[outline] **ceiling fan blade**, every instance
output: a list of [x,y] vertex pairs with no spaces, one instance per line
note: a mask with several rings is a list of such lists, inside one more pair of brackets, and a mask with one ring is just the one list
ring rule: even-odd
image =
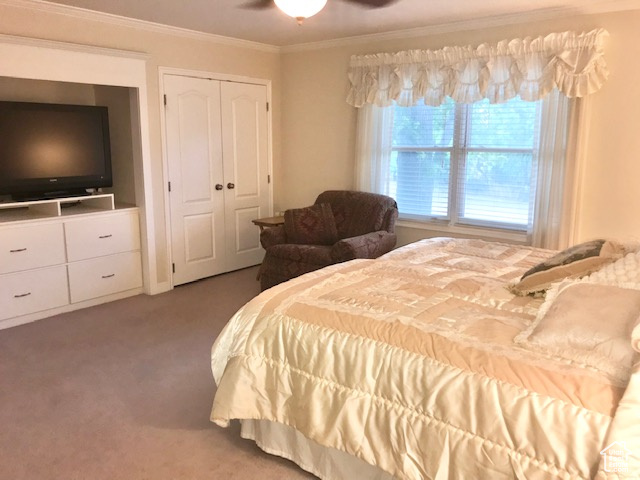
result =
[[274,6],[273,0],[253,0],[248,2],[241,5],[242,8],[260,10],[270,8]]
[[396,2],[398,0],[344,0],[344,1],[355,4],[370,8],[380,8],[388,6]]

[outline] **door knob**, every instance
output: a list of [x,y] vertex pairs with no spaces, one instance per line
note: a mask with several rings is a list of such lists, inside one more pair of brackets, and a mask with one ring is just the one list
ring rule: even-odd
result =
[[227,186],[228,189],[233,189],[235,188],[235,184],[233,183],[228,183]]
[[222,190],[224,188],[222,184],[216,184],[215,187],[216,190]]

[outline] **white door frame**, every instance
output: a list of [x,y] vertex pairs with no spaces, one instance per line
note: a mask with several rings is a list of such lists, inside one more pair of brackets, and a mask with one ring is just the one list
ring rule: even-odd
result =
[[205,79],[264,85],[267,91],[267,100],[269,107],[267,114],[268,158],[268,174],[271,180],[269,184],[269,216],[273,211],[273,172],[272,105],[272,84],[271,80],[210,72],[168,67],[159,67],[159,104],[161,108],[161,130],[162,152],[163,182],[165,213],[165,232],[167,255],[167,270],[169,274],[170,289],[174,289],[172,269],[173,259],[171,231],[171,211],[168,187],[169,175],[166,129],[166,111],[164,107],[164,100],[165,90],[164,79],[165,75],[173,75]]

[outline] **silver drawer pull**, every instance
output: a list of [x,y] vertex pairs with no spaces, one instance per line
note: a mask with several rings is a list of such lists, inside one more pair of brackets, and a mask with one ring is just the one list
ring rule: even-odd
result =
[[30,293],[32,292],[27,292],[29,293],[19,294],[14,295],[14,298],[21,298],[26,297],[32,294]]
[[108,275],[103,275],[102,278],[105,279],[110,278],[115,276],[115,274],[110,274]]
[[107,234],[109,235],[102,235],[97,238],[101,239],[104,239],[109,238],[113,236],[112,234]]
[[27,248],[21,248],[19,249],[14,249],[10,250],[10,253],[17,253],[27,251]]

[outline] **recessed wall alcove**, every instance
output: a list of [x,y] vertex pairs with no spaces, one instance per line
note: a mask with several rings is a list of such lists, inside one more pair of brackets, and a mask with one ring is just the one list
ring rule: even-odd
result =
[[130,112],[131,99],[135,97],[135,91],[128,87],[81,84],[77,83],[0,77],[0,101],[32,102],[62,104],[107,106],[109,110],[109,123],[112,154],[113,187],[102,189],[107,193],[113,193],[119,204],[137,205],[134,179],[135,175],[133,166],[134,160],[133,154],[134,146],[132,135],[132,124]]
[[139,206],[144,292],[152,294],[167,290],[168,286],[158,282],[157,275],[158,266],[155,251],[155,228],[153,216],[153,200],[151,182],[151,166],[147,107],[146,54],[26,38],[0,35],[0,100],[108,106],[112,153],[113,187],[107,191],[114,194],[117,203]]

